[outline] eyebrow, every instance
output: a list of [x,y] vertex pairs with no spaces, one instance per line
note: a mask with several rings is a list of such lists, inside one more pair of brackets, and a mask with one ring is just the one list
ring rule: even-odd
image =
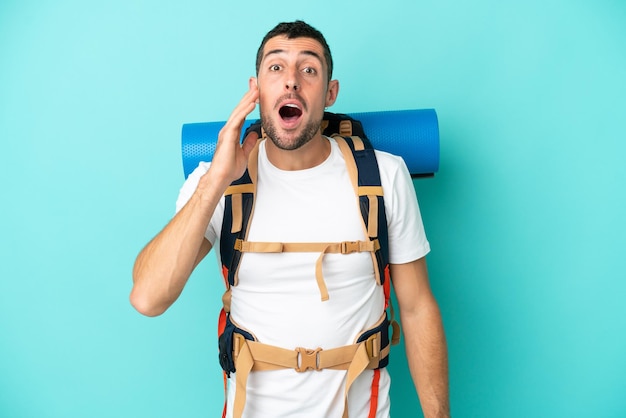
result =
[[[310,50],[304,50],[299,52],[299,55],[304,55],[311,56],[316,58],[322,63],[324,62],[321,57],[317,52]],[[275,54],[287,53],[286,52],[286,51],[282,49],[275,49],[270,51],[269,51],[265,54],[263,58],[264,60],[269,56]]]

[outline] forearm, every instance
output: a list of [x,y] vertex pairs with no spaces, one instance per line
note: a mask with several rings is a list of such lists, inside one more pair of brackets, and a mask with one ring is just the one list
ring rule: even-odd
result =
[[412,312],[405,312],[400,315],[404,331],[406,353],[412,377],[416,387],[425,418],[442,418],[450,416],[448,381],[448,366],[446,341],[440,313],[436,301],[433,299],[421,305],[419,310]]
[[221,185],[207,185],[204,177],[195,192],[187,203],[174,217],[159,234],[150,241],[137,257],[133,271],[133,287],[130,298],[133,306],[144,315],[153,316],[161,314],[178,298],[195,266],[210,249],[208,242],[203,238],[212,215],[223,192]]

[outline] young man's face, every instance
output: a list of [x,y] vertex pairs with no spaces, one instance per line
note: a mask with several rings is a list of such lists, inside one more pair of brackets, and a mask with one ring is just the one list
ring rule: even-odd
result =
[[320,125],[325,107],[334,104],[338,90],[337,80],[327,81],[327,69],[322,44],[311,38],[299,38],[289,39],[285,36],[278,36],[268,40],[264,47],[257,80],[259,91],[260,114],[265,131],[277,147],[286,150],[298,149],[317,135],[321,135]]

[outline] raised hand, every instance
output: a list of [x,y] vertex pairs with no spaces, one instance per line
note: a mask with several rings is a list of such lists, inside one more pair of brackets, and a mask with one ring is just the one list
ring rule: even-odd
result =
[[241,177],[244,173],[247,166],[248,157],[250,152],[254,147],[259,136],[254,132],[249,133],[242,144],[240,144],[241,131],[246,118],[254,109],[258,101],[259,93],[255,83],[251,83],[250,89],[243,97],[239,103],[232,112],[229,118],[219,134],[217,145],[209,171],[206,177],[209,177],[211,182],[216,182],[225,188],[233,181]]

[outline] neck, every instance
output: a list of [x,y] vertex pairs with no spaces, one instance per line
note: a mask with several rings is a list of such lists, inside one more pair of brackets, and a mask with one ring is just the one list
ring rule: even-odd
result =
[[268,159],[274,166],[282,170],[291,171],[302,170],[312,168],[321,164],[329,157],[331,148],[328,140],[318,132],[312,139],[302,146],[294,150],[286,150],[279,148],[270,140],[267,141],[265,146]]

